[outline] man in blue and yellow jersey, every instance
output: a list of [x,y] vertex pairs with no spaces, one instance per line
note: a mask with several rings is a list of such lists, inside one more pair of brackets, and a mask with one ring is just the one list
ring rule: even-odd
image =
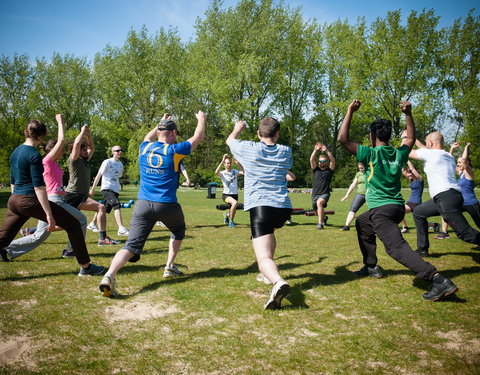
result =
[[203,139],[205,134],[206,115],[200,110],[196,115],[198,122],[193,136],[184,142],[176,143],[178,134],[177,126],[169,114],[165,114],[159,124],[146,135],[139,148],[140,189],[131,220],[128,239],[125,245],[116,253],[108,270],[99,287],[105,297],[115,295],[116,273],[128,262],[135,262],[139,260],[142,249],[153,227],[157,221],[162,221],[171,232],[168,256],[163,276],[168,277],[184,275],[174,263],[175,259],[185,235],[185,223],[182,209],[177,200],[176,193],[180,168],[180,161],[194,150]]
[[388,120],[380,119],[373,122],[370,126],[370,138],[373,148],[356,144],[349,139],[349,132],[352,114],[359,109],[361,104],[359,100],[354,100],[349,107],[339,132],[338,140],[346,149],[357,157],[357,161],[363,163],[366,168],[366,199],[369,210],[357,218],[356,227],[359,245],[363,255],[364,268],[354,273],[360,276],[383,277],[383,270],[377,265],[376,246],[376,236],[382,241],[388,255],[414,272],[418,278],[433,281],[431,289],[422,296],[429,301],[436,301],[455,292],[459,289],[448,279],[439,274],[433,265],[423,260],[421,256],[413,250],[403,237],[398,226],[405,214],[404,201],[400,191],[401,187],[400,181],[403,166],[408,160],[409,154],[415,142],[415,129],[410,103],[406,101],[401,102],[401,109],[406,118],[406,138],[400,148],[394,148],[388,145],[392,130],[392,123]]

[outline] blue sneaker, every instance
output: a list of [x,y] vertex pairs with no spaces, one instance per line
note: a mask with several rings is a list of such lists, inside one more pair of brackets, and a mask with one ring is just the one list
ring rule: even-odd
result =
[[236,227],[235,226],[235,224],[233,220],[232,219],[229,223],[229,227],[232,228]]
[[87,269],[81,267],[79,272],[78,275],[79,276],[89,276],[100,275],[104,273],[105,269],[106,268],[102,266],[98,266],[92,263],[91,263]]
[[223,217],[224,215],[224,222],[225,224],[229,224],[229,218],[227,212],[224,212]]

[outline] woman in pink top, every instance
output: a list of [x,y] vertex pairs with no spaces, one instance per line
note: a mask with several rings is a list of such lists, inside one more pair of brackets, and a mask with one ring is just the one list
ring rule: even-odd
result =
[[[84,236],[86,232],[86,227],[87,221],[85,215],[75,208],[69,205],[65,202],[63,197],[65,193],[63,187],[63,172],[57,162],[63,157],[65,140],[64,133],[64,123],[61,114],[57,114],[56,118],[58,126],[58,138],[49,140],[45,147],[46,156],[43,159],[44,174],[43,174],[49,201],[54,202],[66,210],[80,222]],[[11,242],[9,246],[5,248],[10,259],[15,259],[31,251],[43,243],[49,236],[51,232],[47,231],[48,225],[45,221],[39,221],[34,233],[18,239]],[[66,258],[75,258],[69,242],[68,249],[63,250],[62,256]]]

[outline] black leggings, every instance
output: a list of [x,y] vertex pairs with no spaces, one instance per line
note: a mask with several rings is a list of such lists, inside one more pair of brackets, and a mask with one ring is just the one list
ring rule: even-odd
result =
[[274,233],[274,229],[282,228],[286,220],[290,219],[292,209],[288,208],[281,208],[266,206],[259,206],[250,209],[250,222],[252,238],[257,238],[269,234]]

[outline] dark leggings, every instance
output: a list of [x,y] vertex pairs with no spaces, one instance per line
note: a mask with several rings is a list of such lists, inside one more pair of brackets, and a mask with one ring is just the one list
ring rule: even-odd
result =
[[[0,248],[7,247],[13,240],[18,232],[29,218],[32,217],[47,222],[46,215],[36,195],[11,195],[8,201],[8,210],[7,215],[0,229]],[[58,226],[66,230],[76,258],[79,264],[83,265],[90,262],[88,252],[80,223],[77,219],[61,207],[53,202],[49,202],[54,220]]]
[[286,220],[290,219],[292,209],[288,208],[281,208],[266,206],[257,206],[259,207],[254,207],[249,210],[250,214],[250,222],[252,238],[257,238],[269,234],[274,233],[274,229],[282,228]]

